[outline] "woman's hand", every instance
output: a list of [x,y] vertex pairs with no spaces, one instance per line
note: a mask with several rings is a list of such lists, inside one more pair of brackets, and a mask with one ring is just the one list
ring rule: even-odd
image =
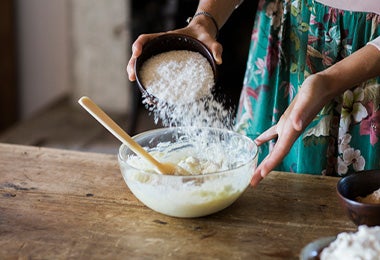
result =
[[[207,12],[209,15],[195,15],[187,27],[167,32],[168,33],[177,33],[191,36],[203,42],[211,52],[217,64],[222,64],[222,46],[215,39],[218,31],[224,24],[235,9],[242,1],[238,0],[230,1],[219,1],[199,0],[198,7],[196,13]],[[134,68],[136,60],[141,54],[144,45],[150,40],[165,33],[157,33],[153,34],[144,34],[138,37],[132,46],[132,54],[127,66],[127,72],[131,81],[137,80],[136,79]],[[211,15],[213,18],[208,17]]]
[[251,182],[253,186],[257,185],[265,176],[279,164],[289,151],[291,147],[302,132],[324,106],[333,98],[341,94],[346,90],[351,88],[360,83],[372,78],[380,75],[380,53],[378,49],[371,45],[367,45],[323,71],[308,77],[303,83],[299,92],[284,113],[278,123],[260,135],[255,141],[259,145],[277,137],[277,142],[269,154],[256,169]]
[[308,77],[304,82],[299,92],[281,117],[278,123],[267,130],[255,139],[255,143],[259,146],[268,141],[277,138],[276,144],[265,159],[261,163],[257,168],[254,173],[251,183],[252,186],[256,186],[266,175],[278,165],[287,154],[296,140],[301,134],[302,132],[324,106],[330,101],[332,97],[330,93],[328,83],[324,76],[319,74],[315,74]]
[[[166,33],[176,33],[188,35],[193,37],[203,42],[212,53],[215,60],[217,64],[222,64],[222,46],[215,40],[213,35],[208,31],[206,27],[199,23],[193,23],[188,26],[184,28],[167,32],[158,33],[150,34],[143,34],[138,37],[132,46],[132,54],[127,66],[127,71],[130,81],[135,81],[136,77],[134,68],[136,60],[141,54],[144,45],[149,41],[154,38]],[[200,20],[200,17],[196,19]]]

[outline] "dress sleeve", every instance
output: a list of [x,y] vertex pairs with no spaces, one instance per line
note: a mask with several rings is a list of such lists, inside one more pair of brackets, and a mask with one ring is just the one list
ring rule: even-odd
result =
[[378,37],[373,40],[367,43],[374,46],[377,47],[380,52],[380,36]]

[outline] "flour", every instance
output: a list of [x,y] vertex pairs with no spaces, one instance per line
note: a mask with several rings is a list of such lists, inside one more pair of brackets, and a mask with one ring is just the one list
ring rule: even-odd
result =
[[322,251],[320,259],[323,260],[338,260],[342,259],[347,260],[353,259],[372,260],[378,260],[380,255],[380,227],[375,227],[359,226],[358,232],[354,233],[343,232],[338,235],[336,240],[333,242],[326,248]]
[[214,161],[204,159],[193,156],[190,156],[183,159],[178,162],[178,165],[193,175],[197,175],[213,173],[223,170],[228,170],[228,168],[227,167],[223,168],[221,163],[218,163]]
[[[168,127],[188,126],[197,127],[207,127],[222,128],[232,130],[233,120],[234,120],[232,111],[225,108],[223,103],[216,100],[212,93],[212,89],[215,85],[213,72],[210,65],[205,57],[198,53],[187,51],[172,51],[152,57],[144,64],[142,74],[147,85],[144,84],[149,94],[143,96],[143,102],[147,108],[154,116],[154,121],[157,125],[160,121],[163,126]],[[157,98],[153,103],[150,94]]]
[[374,192],[370,194],[365,197],[358,197],[355,199],[359,202],[373,204],[380,204],[380,187],[379,189],[374,191]]
[[[150,154],[156,159],[162,162],[169,162],[179,166],[187,171],[186,176],[189,176],[204,175],[221,171],[225,171],[229,170],[230,165],[228,165],[229,160],[226,158],[221,162],[209,157],[199,156],[194,155],[194,148],[190,149],[183,149],[178,152],[172,153],[159,153],[151,152]],[[155,173],[155,169],[148,163],[142,158],[137,156],[133,156],[128,159],[128,164],[139,170],[143,170],[147,172]],[[182,174],[177,172],[172,175],[185,176]],[[223,155],[225,158],[226,154]],[[221,157],[220,155],[217,156]]]
[[[182,129],[176,133],[177,136],[175,142],[160,142],[153,148],[144,147],[145,150],[153,157],[159,161],[165,163],[171,163],[179,166],[186,170],[188,175],[204,175],[217,172],[222,172],[243,166],[250,158],[250,153],[247,153],[247,142],[246,138],[240,138],[231,132],[219,130],[215,134],[213,130],[208,131],[205,129],[198,131],[190,128],[188,129]],[[151,163],[147,162],[145,158],[132,154],[134,155],[128,157],[127,163],[136,169],[146,172],[156,173],[155,169]],[[177,172],[173,175],[182,175]]]
[[191,100],[193,101],[185,104],[170,105],[164,102],[159,101],[153,104],[150,103],[150,98],[144,97],[143,103],[145,103],[148,110],[154,114],[154,121],[157,125],[161,121],[162,125],[168,127],[190,126],[197,127],[207,127],[222,128],[231,130],[233,123],[233,115],[231,111],[224,108],[223,104],[215,100],[212,95],[200,100]]
[[168,103],[173,104],[196,100],[209,95],[215,83],[214,80],[214,74],[211,66],[207,59],[204,56],[197,52],[182,50],[166,52],[156,55],[146,61],[141,68],[141,79],[142,83],[148,92],[155,97]]

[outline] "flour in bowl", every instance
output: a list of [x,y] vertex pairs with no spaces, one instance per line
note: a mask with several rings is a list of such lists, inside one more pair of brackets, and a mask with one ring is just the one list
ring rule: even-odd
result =
[[356,198],[356,200],[363,203],[374,204],[380,204],[380,188],[377,190],[376,190],[372,193],[364,197],[360,197],[360,196]]
[[[143,103],[149,111],[153,113],[155,124],[161,123],[163,126],[168,127],[189,126],[196,127],[212,127],[232,130],[233,120],[233,116],[232,109],[226,109],[223,103],[217,100],[214,96],[212,92],[215,83],[214,74],[208,60],[200,53],[188,51],[170,51],[152,57],[144,63],[140,74],[143,83],[148,92],[143,95]],[[151,102],[152,100],[150,95],[156,96],[155,102]]]
[[339,234],[336,240],[332,242],[329,246],[322,251],[320,258],[322,260],[349,260],[353,259],[370,260],[378,260],[380,255],[380,226],[372,227],[368,227],[363,225],[358,227],[358,231],[355,233],[344,232]]
[[160,100],[173,104],[184,102],[188,100],[196,100],[209,95],[215,83],[214,80],[214,74],[211,66],[207,59],[200,53],[186,50],[175,50],[161,53],[152,57],[145,62],[142,67],[140,72],[142,84],[143,84],[148,92],[149,93]]

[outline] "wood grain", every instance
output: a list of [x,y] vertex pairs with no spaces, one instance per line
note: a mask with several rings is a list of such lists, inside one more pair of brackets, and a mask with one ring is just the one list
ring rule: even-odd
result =
[[201,218],[187,219],[173,218],[155,212],[145,207],[130,193],[119,171],[116,155],[93,153],[77,152],[66,150],[4,144],[0,144],[0,259],[8,258],[37,259],[296,259],[303,246],[315,239],[325,236],[330,236],[345,231],[353,231],[357,229],[344,214],[338,203],[335,193],[337,178],[274,172],[269,175],[256,189],[249,188],[238,201],[228,208],[216,214]]

